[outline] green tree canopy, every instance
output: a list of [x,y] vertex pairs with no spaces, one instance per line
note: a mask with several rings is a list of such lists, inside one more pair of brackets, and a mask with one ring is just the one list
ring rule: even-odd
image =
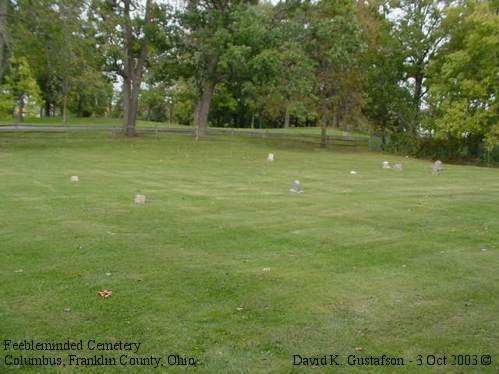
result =
[[40,90],[31,70],[28,62],[25,57],[11,57],[9,70],[5,78],[5,83],[2,88],[1,99],[1,107],[6,110],[12,113],[15,109],[18,121],[22,121],[24,116],[24,111],[27,104],[40,103]]

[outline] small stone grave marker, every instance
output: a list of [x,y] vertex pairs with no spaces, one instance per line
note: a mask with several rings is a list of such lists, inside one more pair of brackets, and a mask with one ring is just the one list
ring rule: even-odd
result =
[[295,180],[292,185],[292,189],[291,187],[290,192],[297,193],[302,193],[303,191],[301,187],[300,181],[299,180]]
[[440,174],[440,173],[443,169],[443,164],[440,160],[436,160],[432,165],[432,174],[436,175]]
[[137,194],[135,197],[134,202],[137,204],[145,204],[146,199],[145,195],[143,195]]
[[274,161],[274,155],[273,153],[269,153],[267,159],[267,161],[271,161],[270,162]]
[[393,169],[397,171],[402,171],[403,169],[403,168],[402,164],[398,163],[396,164],[394,164]]
[[382,165],[382,168],[385,169],[391,169],[391,166],[389,162],[388,161],[384,161]]
[[71,182],[79,182],[79,177],[77,176],[71,176],[70,179]]

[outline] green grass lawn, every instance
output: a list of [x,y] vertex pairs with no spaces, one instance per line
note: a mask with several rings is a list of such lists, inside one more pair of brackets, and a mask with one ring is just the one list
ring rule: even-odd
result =
[[[122,119],[118,118],[113,118],[101,117],[97,118],[93,117],[68,117],[68,126],[86,125],[105,126],[122,126]],[[27,118],[20,124],[31,125],[49,125],[64,126],[62,117],[45,117],[41,118],[31,117],[32,118]],[[172,123],[137,120],[137,128],[146,127],[186,127]],[[17,122],[13,119],[4,119],[6,118],[0,120],[0,124],[13,124]]]
[[[297,135],[315,135],[319,136],[321,131],[320,127],[298,127],[294,128],[293,127],[289,128],[272,128],[264,129],[238,128],[233,130],[240,131],[264,131],[272,133],[284,134]],[[368,133],[363,133],[356,131],[346,132],[340,129],[332,128],[328,128],[326,133],[330,136],[343,136],[345,135],[363,139],[368,139],[369,137]]]
[[[239,128],[235,129],[229,128],[223,128],[229,131],[233,130],[242,132],[261,131],[280,134],[301,135],[320,135],[320,127],[300,127],[298,128],[273,128],[263,129]],[[116,118],[107,118],[103,117],[95,118],[94,117],[86,118],[68,117],[68,126],[86,125],[105,126],[122,126],[122,119]],[[192,128],[192,127],[180,125],[176,123],[147,121],[143,120],[137,120],[137,128]],[[41,118],[28,118],[21,124],[30,125],[48,125],[63,126],[63,122],[61,117],[45,117]],[[328,128],[328,135],[333,136],[342,136],[345,134],[343,130],[338,129]],[[363,139],[368,139],[368,134],[351,131],[347,135]],[[0,124],[13,124],[16,120],[0,119]]]
[[[471,372],[499,372],[499,169],[446,165],[442,176],[431,176],[430,162],[343,148],[321,150],[311,145],[265,139],[216,137],[197,142],[187,136],[167,135],[127,139],[106,134],[64,134],[0,134],[0,339],[48,341],[83,340],[142,342],[139,353],[104,352],[105,357],[134,356],[167,356],[173,353],[197,358],[198,373],[275,373],[318,372],[302,366],[293,366],[293,355],[312,356],[339,354],[340,367],[322,367],[319,372],[469,372],[467,367],[451,366],[453,354],[492,355],[491,366],[476,366]],[[405,368],[357,367],[347,365],[348,354],[364,357],[385,355],[404,358]],[[447,355],[447,366],[417,366],[418,355]],[[114,366],[89,368],[88,372],[148,372],[145,368]],[[15,368],[4,364],[5,354],[36,356],[44,352],[6,352],[0,349],[0,373]],[[405,171],[381,170],[383,160],[403,163]],[[304,194],[289,193],[293,179],[301,180]],[[137,192],[147,196],[146,205],[135,205],[132,200]],[[113,291],[112,297],[103,300],[96,293],[104,287]],[[48,372],[69,372],[68,367],[44,368]],[[276,162],[265,162],[268,152],[275,152]],[[67,358],[67,351],[45,356]],[[70,175],[79,175],[80,183],[70,183]],[[86,349],[78,356],[102,354]],[[183,371],[181,367],[166,367],[171,372]]]

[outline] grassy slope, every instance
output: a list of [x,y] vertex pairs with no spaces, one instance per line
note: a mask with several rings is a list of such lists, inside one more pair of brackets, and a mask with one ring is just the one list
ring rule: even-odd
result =
[[[68,120],[68,125],[84,125],[107,126],[122,126],[122,120],[118,118],[78,118],[70,117]],[[309,127],[307,128],[288,128],[262,129],[240,128],[234,130],[239,131],[260,131],[262,130],[274,133],[309,135],[320,135],[320,128],[316,127]],[[22,124],[30,124],[53,125],[62,126],[62,117],[45,117],[43,118],[27,118]],[[138,128],[144,127],[157,128],[171,127],[178,128],[189,128],[188,126],[184,126],[174,123],[158,122],[138,120],[137,125]],[[328,131],[328,135],[336,135],[341,136],[345,133],[341,130],[329,128]],[[352,132],[351,135],[363,138],[368,138],[368,134]],[[0,119],[0,124],[11,124],[16,122],[3,119],[3,120]],[[227,128],[228,132],[231,128]]]
[[[204,372],[293,372],[291,354],[315,355],[332,353],[365,355],[392,354],[415,360],[420,353],[490,353],[496,359],[489,372],[499,371],[499,210],[499,170],[462,166],[448,166],[442,176],[431,176],[429,162],[345,150],[323,151],[303,145],[244,138],[214,138],[196,143],[188,137],[171,136],[122,139],[100,134],[1,134],[0,143],[0,334],[1,338],[53,340],[75,339],[128,340],[144,342],[139,355],[188,354],[199,358]],[[403,161],[405,170],[399,173],[380,168],[382,160]],[[298,195],[287,192],[293,179],[301,179],[305,193]],[[149,201],[143,207],[132,204],[134,194],[143,192]],[[114,291],[111,299],[100,299],[95,293],[104,286]],[[268,151],[277,154],[275,163],[265,162]],[[70,184],[69,175],[80,175],[80,184]]]

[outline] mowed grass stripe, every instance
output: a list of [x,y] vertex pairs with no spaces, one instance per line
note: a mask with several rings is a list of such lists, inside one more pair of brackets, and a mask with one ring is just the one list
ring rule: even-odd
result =
[[[221,137],[196,142],[185,136],[164,135],[127,139],[101,134],[2,134],[0,141],[0,281],[0,334],[15,339],[63,340],[69,338],[131,339],[143,341],[142,355],[176,352],[198,356],[203,372],[297,372],[292,363],[291,354],[317,355],[335,353],[374,354],[413,356],[423,353],[488,353],[498,357],[499,233],[499,175],[497,169],[447,165],[442,175],[432,177],[430,162],[339,147],[323,151],[309,145],[258,139]],[[383,160],[403,163],[404,171],[381,170]],[[288,191],[294,178],[301,180],[305,193],[297,195]],[[103,286],[114,291],[111,299],[103,300],[96,295]],[[135,193],[146,194],[147,200],[144,206],[132,204]],[[277,156],[274,163],[264,161],[270,151]],[[72,185],[68,177],[78,174],[80,182]],[[485,372],[498,371],[495,361]],[[383,368],[371,368],[368,372],[383,372]]]

